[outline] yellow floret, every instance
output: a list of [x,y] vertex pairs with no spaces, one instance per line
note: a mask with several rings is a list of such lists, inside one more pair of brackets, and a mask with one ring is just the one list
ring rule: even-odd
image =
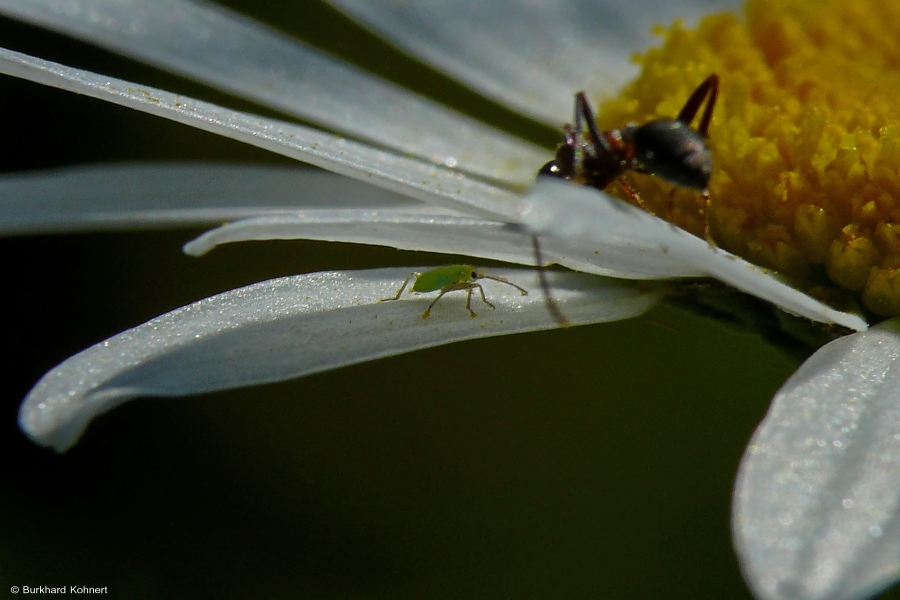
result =
[[900,315],[900,3],[872,0],[748,0],[743,17],[722,13],[704,18],[695,30],[678,24],[656,31],[665,38],[663,45],[638,57],[643,73],[618,98],[602,104],[598,121],[603,130],[657,118],[674,118],[693,89],[712,72],[720,75],[720,94],[709,133],[714,162],[708,209],[701,195],[681,189],[670,195],[671,187],[654,177],[629,175],[650,211],[702,237],[706,224],[717,245],[759,264],[812,283],[825,274],[833,283],[861,294],[862,302],[872,312],[883,315]]

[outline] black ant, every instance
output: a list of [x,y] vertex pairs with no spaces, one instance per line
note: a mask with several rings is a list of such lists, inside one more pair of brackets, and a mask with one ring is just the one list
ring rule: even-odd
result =
[[[623,128],[600,132],[593,113],[583,91],[575,95],[574,126],[567,124],[564,128],[564,141],[557,151],[555,158],[544,166],[538,174],[573,181],[602,191],[617,179],[622,187],[640,207],[646,209],[640,197],[623,175],[630,170],[657,176],[676,186],[700,191],[708,205],[708,185],[712,170],[712,157],[707,144],[708,130],[718,93],[718,75],[712,74],[701,83],[686,101],[676,119],[656,119],[641,125],[630,123]],[[691,129],[690,124],[705,100],[706,104],[697,130]],[[707,240],[712,242],[707,221],[703,232]]]
[[[600,132],[584,92],[575,95],[574,126],[567,124],[564,128],[564,142],[557,150],[555,158],[542,167],[538,174],[567,180],[603,191],[616,179],[638,206],[646,210],[643,201],[623,175],[631,170],[660,177],[675,186],[700,191],[708,208],[708,185],[712,170],[712,156],[707,144],[709,126],[718,94],[719,77],[712,73],[692,93],[675,119],[656,119],[640,125],[630,123],[623,128]],[[544,269],[540,246],[537,236],[532,236],[533,248],[541,284],[549,312],[561,327],[567,327],[571,324],[562,313],[551,296]],[[705,101],[706,103],[697,131],[691,128],[690,124]],[[704,238],[712,244],[707,215],[704,227]]]

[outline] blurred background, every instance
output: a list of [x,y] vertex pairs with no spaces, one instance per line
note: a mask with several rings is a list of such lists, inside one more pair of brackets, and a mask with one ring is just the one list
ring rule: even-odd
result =
[[[200,259],[183,256],[179,248],[201,229],[21,237],[0,240],[3,259],[4,367],[0,512],[0,582],[5,586],[108,586],[110,597],[133,598],[749,598],[731,546],[729,519],[732,481],[744,448],[772,396],[800,361],[750,334],[740,334],[678,308],[664,306],[635,321],[454,344],[279,384],[193,398],[135,400],[97,420],[75,447],[63,456],[31,444],[16,427],[17,405],[43,373],[79,350],[167,311],[213,294],[270,278],[313,271],[454,263],[458,258],[373,247],[305,242],[250,243],[223,247]],[[96,163],[162,160],[297,164],[264,151],[101,102],[0,75],[0,169],[4,173]],[[461,111],[545,145],[550,155],[559,135],[505,111],[387,46],[318,2],[230,0],[226,4]],[[263,114],[274,113],[78,42],[7,20],[0,20],[1,45],[52,60]]]

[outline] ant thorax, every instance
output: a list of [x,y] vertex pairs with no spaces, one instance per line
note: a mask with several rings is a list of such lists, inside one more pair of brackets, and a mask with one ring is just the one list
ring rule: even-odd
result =
[[635,160],[634,146],[625,138],[622,130],[614,129],[600,133],[596,137],[589,132],[582,132],[579,138],[577,149],[574,153],[574,159],[568,179],[576,183],[604,190],[611,183],[628,171],[639,167]]
[[621,129],[614,129],[607,131],[601,133],[601,142],[614,159],[618,161],[618,165],[621,170],[617,176],[619,176],[630,170],[640,169],[640,165],[636,159],[635,147],[632,140],[633,136],[633,130],[638,129],[638,124],[630,123]]

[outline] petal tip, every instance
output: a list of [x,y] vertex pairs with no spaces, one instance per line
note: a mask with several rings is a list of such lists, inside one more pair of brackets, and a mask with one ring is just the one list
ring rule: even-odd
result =
[[64,410],[64,399],[60,402],[55,402],[48,400],[38,401],[30,396],[22,404],[19,411],[18,419],[19,427],[28,438],[38,445],[52,448],[62,454],[74,445],[86,429],[89,419],[83,417],[72,410]]

